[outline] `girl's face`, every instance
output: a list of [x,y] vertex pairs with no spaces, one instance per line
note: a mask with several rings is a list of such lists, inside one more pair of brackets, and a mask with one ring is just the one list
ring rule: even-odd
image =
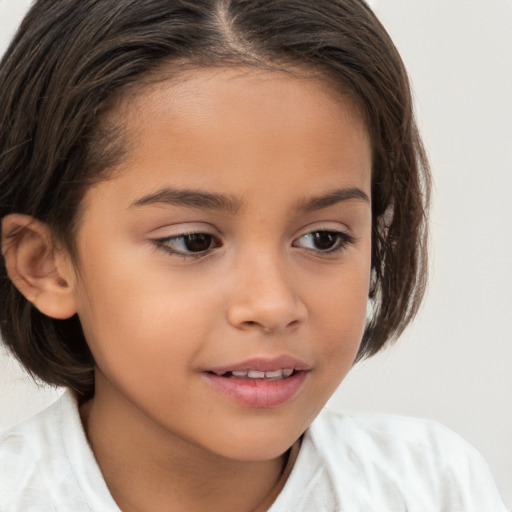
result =
[[176,440],[222,456],[240,460],[265,460],[282,454],[303,433],[350,369],[358,349],[364,326],[370,274],[371,236],[371,148],[365,125],[350,99],[334,92],[318,79],[307,79],[276,72],[225,68],[194,71],[181,81],[165,81],[147,88],[118,111],[131,153],[110,179],[90,188],[84,200],[84,213],[77,235],[79,270],[71,280],[77,311],[98,368],[95,398],[168,440]]

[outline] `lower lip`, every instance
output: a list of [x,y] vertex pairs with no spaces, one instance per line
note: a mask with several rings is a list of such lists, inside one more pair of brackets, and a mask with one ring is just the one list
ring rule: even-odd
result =
[[218,375],[210,373],[205,373],[206,378],[214,389],[246,406],[257,408],[271,408],[281,406],[293,398],[300,390],[306,378],[307,371],[298,371],[289,377],[279,380],[256,379],[244,378],[222,377]]

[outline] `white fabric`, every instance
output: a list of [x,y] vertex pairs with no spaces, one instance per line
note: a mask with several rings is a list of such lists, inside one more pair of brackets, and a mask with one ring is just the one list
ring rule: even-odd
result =
[[[286,485],[269,512],[506,512],[487,465],[476,451],[458,436],[435,422],[383,415],[342,415],[324,410],[305,434],[297,460]],[[120,512],[109,492],[86,439],[73,395],[68,390],[56,403],[27,421],[0,434],[0,512]]]

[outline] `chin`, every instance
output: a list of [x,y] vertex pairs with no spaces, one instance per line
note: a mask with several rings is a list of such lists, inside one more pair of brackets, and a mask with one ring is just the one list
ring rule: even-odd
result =
[[272,460],[282,456],[285,453],[292,447],[296,440],[285,443],[273,444],[266,442],[241,446],[226,446],[221,450],[217,448],[216,452],[225,458],[232,460],[243,462],[262,462]]
[[281,456],[299,439],[304,430],[291,429],[285,427],[278,422],[274,426],[261,429],[257,431],[252,430],[241,432],[231,432],[223,441],[219,439],[215,444],[212,451],[226,458],[241,461],[266,461],[274,459]]

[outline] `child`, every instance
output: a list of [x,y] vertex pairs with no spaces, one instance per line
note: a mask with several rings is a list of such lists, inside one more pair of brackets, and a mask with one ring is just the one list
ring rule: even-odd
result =
[[0,511],[266,511],[505,511],[486,465],[475,451],[453,434],[430,422],[382,416],[340,416],[321,410],[355,361],[374,355],[402,332],[418,310],[425,284],[426,218],[429,190],[428,166],[414,122],[407,76],[393,43],[367,6],[362,1],[306,0],[66,0],[34,3],[0,66],[0,165],[2,236],[1,325],[3,341],[31,373],[51,384],[68,386],[63,398],[43,412],[0,435]]

